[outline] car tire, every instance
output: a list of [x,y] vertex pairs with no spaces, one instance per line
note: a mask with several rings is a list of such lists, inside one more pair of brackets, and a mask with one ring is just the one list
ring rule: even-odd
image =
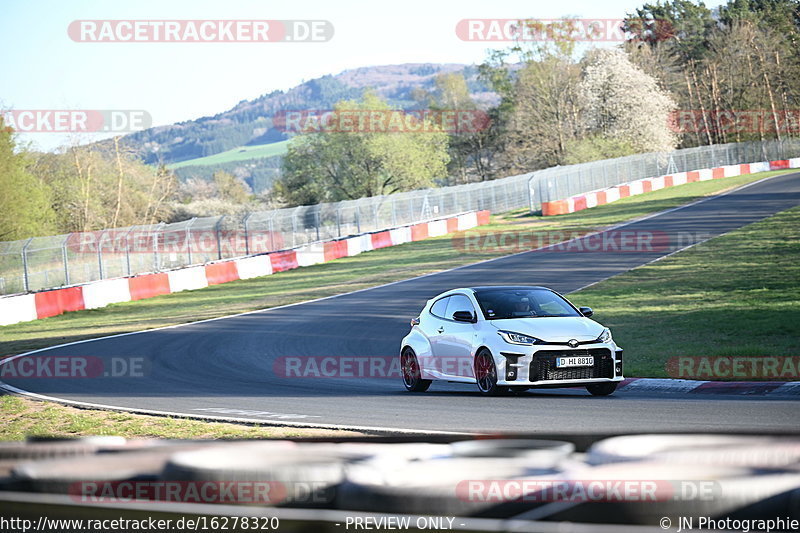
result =
[[609,396],[616,390],[617,386],[617,382],[609,382],[605,383],[601,383],[591,384],[586,386],[587,391],[594,396]]
[[476,383],[481,394],[485,396],[498,396],[506,393],[508,389],[497,385],[497,371],[493,356],[488,349],[483,349],[475,355],[474,370],[476,379]]
[[401,354],[401,369],[404,386],[410,392],[425,392],[430,386],[433,380],[425,380],[421,378],[421,370],[415,352],[410,348],[405,348]]

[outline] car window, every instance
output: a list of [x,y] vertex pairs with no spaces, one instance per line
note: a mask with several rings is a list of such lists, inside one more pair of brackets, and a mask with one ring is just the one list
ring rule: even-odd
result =
[[475,315],[474,308],[469,298],[463,295],[454,295],[450,297],[445,317],[452,320],[453,316],[456,311],[467,311]]
[[446,311],[450,297],[445,297],[435,302],[432,306],[430,310],[431,314],[438,317],[445,318],[446,316]]
[[489,289],[476,292],[476,298],[487,320],[517,318],[555,317],[576,317],[581,316],[564,298],[551,291],[543,289],[526,289]]
[[538,306],[544,314],[551,315],[561,316],[565,314],[571,315],[574,311],[563,299],[554,293],[547,291],[542,291],[542,293],[538,299]]

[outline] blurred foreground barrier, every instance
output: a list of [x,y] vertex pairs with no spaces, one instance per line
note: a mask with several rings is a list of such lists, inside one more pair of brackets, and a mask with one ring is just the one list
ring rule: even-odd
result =
[[[267,528],[294,531],[340,531],[365,520],[379,520],[386,526],[368,528],[380,531],[395,529],[415,530],[576,532],[642,532],[666,529],[664,517],[672,519],[672,527],[741,530],[797,530],[792,524],[800,518],[800,435],[657,434],[612,436],[566,434],[542,436],[521,435],[473,440],[455,436],[355,437],[335,440],[311,439],[244,441],[193,441],[127,440],[115,437],[0,444],[0,516],[31,520],[124,518],[173,520],[160,529],[196,529],[176,526],[178,520],[218,517],[210,529],[247,530]],[[267,522],[238,524],[234,517],[257,517]],[[695,524],[679,523],[680,517],[693,517]],[[64,530],[49,523],[51,531]]]

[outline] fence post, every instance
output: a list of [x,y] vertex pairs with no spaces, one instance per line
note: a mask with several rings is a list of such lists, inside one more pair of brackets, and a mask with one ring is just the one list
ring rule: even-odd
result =
[[245,255],[250,255],[249,246],[249,220],[254,213],[250,212],[245,215],[243,222],[244,227],[245,247]]
[[342,234],[341,233],[341,211],[340,204],[337,204],[336,210],[336,214],[337,234],[338,238],[341,238]]
[[292,211],[291,215],[292,231],[292,248],[296,247],[296,239],[297,227],[296,220],[297,208],[293,210]]
[[320,231],[321,221],[319,204],[318,204],[316,209],[315,210],[315,214],[316,236],[316,240],[318,243],[321,239],[320,238]]
[[191,227],[194,223],[196,221],[196,217],[192,217],[189,221],[186,227],[185,236],[185,240],[187,252],[188,265],[192,265],[192,257],[191,242],[190,237]]
[[104,235],[107,230],[102,230],[99,237],[97,241],[97,252],[99,275],[99,279],[105,279],[104,269],[102,257],[102,240]]
[[529,201],[530,214],[533,214],[535,211],[535,194],[532,185],[533,180],[536,176],[536,173],[532,173],[530,177],[527,181]]
[[23,269],[23,284],[25,292],[30,292],[30,286],[28,264],[27,253],[27,249],[29,245],[33,239],[33,237],[29,237],[23,246],[21,253],[22,257]]
[[153,270],[156,272],[160,271],[160,265],[158,249],[158,236],[159,232],[166,224],[162,222],[155,227],[153,242],[154,260]]
[[274,214],[269,218],[268,227],[270,242],[270,252],[275,251],[274,234]]
[[130,237],[130,233],[134,230],[135,226],[131,226],[131,227],[125,236],[126,254],[126,262],[127,274],[129,277],[132,273],[131,271],[130,252],[130,243],[129,239]]
[[357,202],[355,206],[356,210],[356,213],[355,211],[356,216],[357,232],[359,235],[361,232],[360,209],[360,206]]
[[65,238],[62,243],[62,260],[64,269],[65,281],[65,285],[70,285],[70,275],[68,263],[67,244],[72,233],[69,233]]
[[220,227],[225,217],[225,214],[219,218],[215,224],[215,229],[217,245],[218,253],[218,259],[221,260],[222,258],[221,242]]

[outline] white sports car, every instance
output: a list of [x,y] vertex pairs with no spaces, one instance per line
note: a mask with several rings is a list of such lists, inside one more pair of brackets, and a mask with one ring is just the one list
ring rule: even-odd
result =
[[559,294],[545,287],[527,286],[486,286],[454,289],[441,294],[428,301],[419,316],[411,321],[412,329],[402,341],[400,354],[403,379],[406,389],[413,392],[426,391],[433,380],[468,383],[477,383],[479,391],[485,395],[495,395],[509,391],[522,391],[536,387],[565,387],[584,386],[593,395],[605,396],[612,394],[623,377],[622,349],[615,344],[609,330],[591,319],[593,309],[586,307],[577,308]]

